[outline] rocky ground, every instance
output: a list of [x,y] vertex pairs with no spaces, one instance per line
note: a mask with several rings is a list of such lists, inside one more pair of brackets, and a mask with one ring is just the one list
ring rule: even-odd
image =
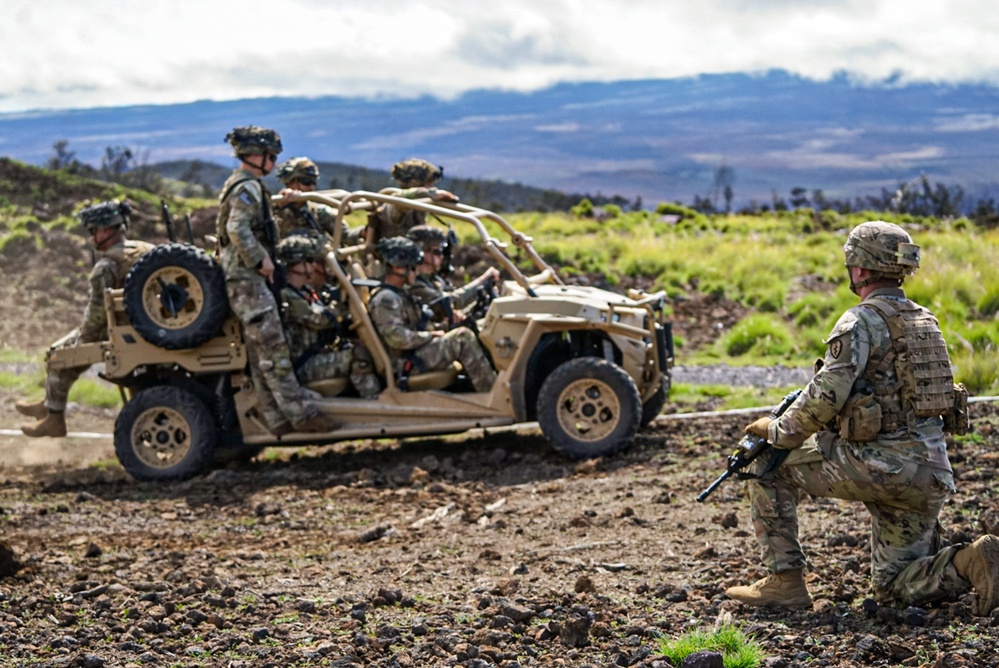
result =
[[[717,476],[747,417],[733,416],[681,420],[665,416],[625,453],[608,460],[571,463],[555,455],[534,431],[493,433],[465,438],[349,443],[323,448],[268,451],[257,461],[176,485],[136,483],[115,464],[107,440],[37,441],[46,457],[13,460],[19,439],[4,439],[0,481],[0,536],[14,554],[0,554],[0,666],[668,666],[658,653],[658,638],[676,638],[691,629],[732,621],[759,638],[770,666],[995,666],[998,617],[973,617],[969,597],[927,609],[878,609],[867,600],[867,515],[859,505],[811,499],[802,506],[802,535],[811,559],[809,581],[817,602],[811,611],[753,611],[724,597],[724,588],[760,576],[741,484],[727,484],[702,505],[693,498]],[[991,404],[975,404],[977,436],[951,448],[962,487],[943,515],[949,540],[962,540],[996,524],[995,473],[999,419]],[[72,429],[110,430],[110,416],[77,410]],[[0,401],[4,426],[15,422],[11,396]]]

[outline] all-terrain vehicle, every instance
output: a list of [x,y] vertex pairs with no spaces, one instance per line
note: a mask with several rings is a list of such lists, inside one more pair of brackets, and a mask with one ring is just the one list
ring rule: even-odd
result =
[[[442,205],[397,197],[391,188],[381,192],[320,191],[303,196],[336,208],[339,222],[348,212],[388,205],[422,211],[450,224],[471,226],[505,277],[478,323],[478,337],[499,375],[490,392],[475,393],[463,379],[460,366],[398,378],[393,373],[390,357],[365,308],[371,291],[377,284],[363,272],[368,246],[342,246],[339,223],[325,267],[339,289],[339,310],[351,335],[367,346],[385,388],[375,400],[352,396],[346,378],[336,378],[309,385],[323,396],[320,409],[335,416],[342,426],[332,433],[271,434],[259,413],[240,325],[229,309],[221,268],[206,251],[192,244],[171,243],[158,246],[132,266],[122,289],[106,292],[109,340],[50,352],[50,364],[104,363],[103,378],[120,386],[124,405],[115,423],[114,444],[121,465],[140,480],[176,480],[198,475],[219,461],[252,457],[268,446],[323,444],[352,439],[453,434],[475,429],[537,421],[552,446],[572,459],[598,457],[621,451],[661,411],[669,392],[674,350],[669,322],[664,319],[665,293],[621,295],[598,288],[567,285],[533,248],[532,241],[495,213],[466,205]],[[491,236],[486,223],[509,238],[507,243]],[[524,273],[515,258],[533,265],[533,273]]]

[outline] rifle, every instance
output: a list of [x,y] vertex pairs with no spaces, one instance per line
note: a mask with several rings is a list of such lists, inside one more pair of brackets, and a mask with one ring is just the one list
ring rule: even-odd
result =
[[[772,453],[770,461],[764,471],[758,475],[741,471],[772,447],[764,438],[751,434],[746,434],[740,441],[734,453],[728,456],[726,471],[696,498],[697,502],[702,502],[726,480],[734,474],[740,480],[759,478],[777,468],[788,455],[790,451],[782,450]],[[787,394],[777,406],[770,413],[770,418],[775,419],[782,415],[800,395],[802,390],[798,389]]]
[[161,212],[162,220],[166,228],[167,234],[170,241],[172,243],[176,242],[176,236],[174,231],[172,218],[167,204],[165,200],[161,198]]

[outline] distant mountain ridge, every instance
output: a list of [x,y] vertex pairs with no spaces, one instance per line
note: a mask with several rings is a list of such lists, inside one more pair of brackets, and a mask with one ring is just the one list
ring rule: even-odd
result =
[[251,124],[275,127],[282,133],[287,155],[308,155],[319,162],[355,165],[372,170],[386,170],[397,160],[418,156],[445,165],[447,178],[496,180],[569,193],[592,192],[642,198],[646,204],[718,195],[715,176],[720,166],[730,169],[735,203],[769,199],[775,192],[785,196],[793,188],[822,189],[827,196],[848,198],[894,187],[924,173],[933,181],[959,185],[972,195],[987,196],[999,193],[995,165],[999,134],[999,88],[983,85],[857,85],[843,77],[816,83],[776,70],[762,75],[705,75],[686,79],[563,84],[532,93],[473,91],[452,100],[422,99],[282,98],[65,111],[40,111],[0,115],[0,154],[35,164],[45,163],[56,140],[65,139],[81,160],[96,164],[106,146],[123,145],[139,149],[150,163],[195,160],[232,165],[223,137],[233,126]]

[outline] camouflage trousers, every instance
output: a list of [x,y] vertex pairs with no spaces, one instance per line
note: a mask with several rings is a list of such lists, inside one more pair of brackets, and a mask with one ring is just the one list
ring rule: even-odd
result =
[[230,306],[243,325],[243,332],[248,354],[250,371],[257,394],[259,409],[268,427],[275,428],[289,422],[294,426],[312,417],[318,412],[312,400],[317,396],[302,387],[293,370],[290,354],[274,297],[263,280],[227,281],[227,290]]
[[[89,368],[90,364],[82,366],[57,369],[47,368],[45,384],[45,406],[51,411],[61,412],[65,410],[68,400],[68,395],[72,386],[80,376],[84,372]],[[79,329],[77,329],[53,345],[53,349],[72,347],[78,345],[79,339]]]
[[806,560],[799,541],[797,508],[802,492],[815,496],[863,502],[871,517],[871,574],[874,599],[883,604],[917,605],[948,598],[969,590],[970,584],[958,575],[951,561],[960,545],[941,548],[939,514],[946,499],[954,491],[953,474],[901,458],[879,447],[876,441],[862,444],[845,441],[832,432],[821,432],[793,451],[781,467],[761,480],[751,480],[748,485],[754,529],[762,550],[762,560],[772,573],[804,567]]
[[321,351],[308,358],[297,371],[298,378],[304,386],[312,382],[341,377],[348,377],[360,396],[367,398],[377,397],[381,390],[380,381],[373,371],[373,365],[367,350],[362,346],[339,350]]
[[465,327],[459,327],[449,331],[442,337],[436,338],[414,351],[414,357],[423,370],[429,371],[445,369],[455,361],[460,362],[477,392],[489,392],[496,379],[496,374],[475,335],[471,330]]

